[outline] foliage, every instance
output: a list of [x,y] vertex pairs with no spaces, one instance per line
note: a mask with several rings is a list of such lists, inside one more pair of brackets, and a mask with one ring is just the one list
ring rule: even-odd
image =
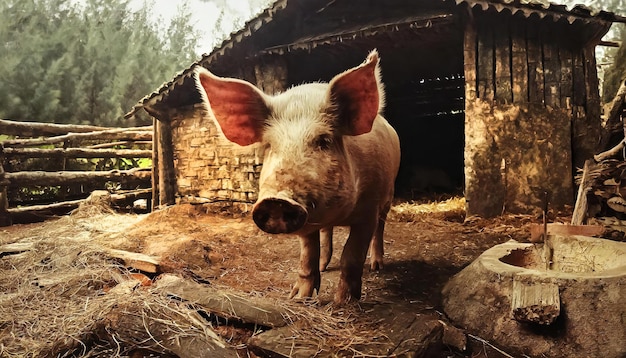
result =
[[604,102],[608,102],[612,100],[623,81],[626,80],[626,25],[620,23],[619,32],[619,38],[622,44],[621,45],[614,55],[612,64],[605,70],[602,94]]
[[197,35],[189,21],[191,11],[185,3],[179,8],[170,25],[163,28],[150,21],[150,3],[146,1],[138,11],[132,11],[128,0],[85,0],[79,5],[69,0],[5,0],[0,3],[0,110],[0,118],[47,122],[124,126],[123,114],[141,98],[194,61]]

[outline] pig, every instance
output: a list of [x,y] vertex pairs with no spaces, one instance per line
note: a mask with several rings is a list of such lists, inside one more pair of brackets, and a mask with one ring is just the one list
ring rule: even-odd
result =
[[339,305],[361,298],[363,267],[371,245],[371,266],[374,270],[383,266],[383,235],[386,217],[394,195],[394,184],[400,164],[400,143],[396,132],[381,114],[384,106],[384,91],[380,76],[378,51],[372,50],[363,63],[336,76],[328,83],[321,82],[298,85],[276,95],[268,95],[250,83],[239,79],[218,77],[202,67],[195,69],[195,80],[207,111],[225,138],[241,146],[261,145],[265,148],[262,168],[259,178],[258,198],[252,209],[252,220],[262,231],[272,234],[294,234],[300,238],[300,265],[297,278],[289,298],[308,298],[320,289],[321,271],[325,270],[332,254],[332,227],[337,226],[349,226],[350,232],[340,257],[340,276],[334,300]]

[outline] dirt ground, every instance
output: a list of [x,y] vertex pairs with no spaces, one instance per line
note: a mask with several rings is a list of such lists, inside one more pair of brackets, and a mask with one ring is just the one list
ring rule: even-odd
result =
[[[541,222],[541,217],[526,215],[505,215],[494,219],[466,218],[461,197],[438,203],[397,203],[390,214],[386,228],[384,270],[372,272],[365,268],[363,279],[363,295],[361,301],[346,308],[333,307],[332,300],[338,280],[338,262],[347,234],[347,228],[335,228],[335,251],[327,272],[323,272],[320,293],[312,302],[296,303],[312,314],[322,312],[329,317],[349,317],[350,326],[354,329],[353,345],[347,349],[332,347],[332,340],[320,345],[315,353],[320,356],[387,356],[378,352],[368,354],[367,343],[393,334],[386,331],[384,323],[389,314],[447,321],[441,306],[441,289],[448,279],[490,247],[509,240],[528,241],[528,224]],[[160,258],[160,272],[174,273],[200,282],[227,287],[241,294],[280,302],[286,300],[296,276],[299,258],[299,243],[297,238],[287,235],[269,235],[257,229],[249,216],[206,213],[199,206],[181,205],[150,214],[139,215],[104,212],[50,220],[40,223],[0,228],[0,245],[24,242],[39,242],[37,247],[43,247],[42,242],[53,242],[54,250],[62,256],[62,247],[77,242],[147,254]],[[82,353],[55,351],[46,346],[34,353],[25,348],[27,342],[38,338],[26,318],[21,323],[11,322],[6,314],[0,321],[0,357],[41,356],[53,353],[59,356],[101,356],[84,348]],[[17,255],[0,255],[0,285],[7,296],[0,298],[0,310],[17,312],[17,300],[23,289],[8,277],[24,276],[20,282],[31,282],[42,271],[19,262]],[[433,357],[508,357],[517,355],[503,346],[500,351],[478,337],[469,336],[466,351],[444,345],[426,355]],[[263,354],[244,348],[254,329],[243,325],[234,327],[227,324],[215,329],[226,341],[239,347],[241,355],[254,356]],[[176,356],[138,350],[127,346],[108,356]],[[73,295],[101,295],[111,278],[97,287]],[[568,221],[567,214],[554,214],[549,221]],[[22,260],[40,260],[32,265],[41,267],[43,259],[23,256]],[[73,264],[66,270],[75,270],[80,271],[82,266]],[[31,310],[36,310],[46,308],[34,304]],[[48,346],[58,344],[53,337]],[[147,274],[152,279],[159,274]],[[85,298],[84,305],[92,304]],[[48,322],[53,326],[59,322]]]

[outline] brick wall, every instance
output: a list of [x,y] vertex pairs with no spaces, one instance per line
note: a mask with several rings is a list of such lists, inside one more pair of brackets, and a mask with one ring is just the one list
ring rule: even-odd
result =
[[257,146],[241,147],[226,140],[205,112],[201,105],[196,105],[188,108],[179,108],[171,113],[171,119],[172,137],[177,188],[177,202],[206,203],[220,201],[252,203],[257,199],[258,180],[263,156],[262,148]]

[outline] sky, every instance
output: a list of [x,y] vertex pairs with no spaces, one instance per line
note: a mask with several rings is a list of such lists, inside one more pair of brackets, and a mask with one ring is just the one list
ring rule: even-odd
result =
[[[243,23],[237,23],[236,19],[246,20],[251,18],[263,10],[271,0],[187,0],[192,12],[192,17],[191,22],[198,31],[201,36],[199,40],[199,46],[197,50],[198,55],[211,52],[212,49],[221,38],[216,38],[214,33],[217,19],[221,10],[225,12],[222,31],[226,35],[239,28]],[[177,8],[185,1],[175,0],[132,0],[130,4],[132,8],[137,8],[141,7],[144,1],[153,6],[153,12],[155,21],[163,20],[162,23],[169,23],[172,17],[177,13]]]

